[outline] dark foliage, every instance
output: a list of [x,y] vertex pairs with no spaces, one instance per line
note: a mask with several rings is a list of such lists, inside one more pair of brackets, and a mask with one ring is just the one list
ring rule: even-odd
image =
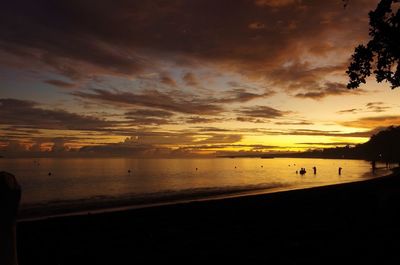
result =
[[361,152],[366,154],[368,159],[373,160],[380,160],[385,161],[400,162],[400,126],[396,127],[391,126],[387,129],[376,134],[372,136],[370,140],[366,143],[358,146],[357,147]]
[[[352,56],[352,60],[346,72],[350,79],[347,87],[351,89],[357,88],[361,83],[365,83],[367,77],[371,75],[371,71],[375,75],[377,82],[388,81],[391,85],[392,89],[400,86],[400,11],[398,6],[399,0],[381,0],[376,9],[369,13],[370,25],[369,34],[371,38],[367,45],[359,45]],[[348,1],[344,1],[346,6]]]
[[290,156],[311,158],[310,157],[320,158],[349,159],[363,159],[373,161],[393,162],[397,163],[400,162],[400,126],[396,127],[392,126],[372,136],[368,142],[351,147],[349,146],[344,147],[328,148],[320,150],[313,150],[296,154],[291,154]]

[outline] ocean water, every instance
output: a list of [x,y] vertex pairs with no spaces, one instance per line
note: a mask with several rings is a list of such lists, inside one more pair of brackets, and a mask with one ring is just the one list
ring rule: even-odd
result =
[[[250,158],[172,159],[156,159],[102,158],[98,159],[90,158],[82,159],[50,158],[40,159],[0,159],[0,169],[13,173],[21,184],[23,191],[21,209],[22,215],[41,215],[72,212],[80,210],[86,210],[101,209],[126,206],[138,206],[187,200],[229,196],[247,193],[264,192],[271,192],[279,190],[287,190],[361,180],[388,174],[388,170],[381,169],[372,175],[370,164],[366,161],[356,160],[282,158],[268,159]],[[307,172],[303,177],[295,172],[302,167],[306,168]],[[317,166],[317,174],[313,174],[312,166]],[[339,166],[343,168],[341,175],[337,174]]]

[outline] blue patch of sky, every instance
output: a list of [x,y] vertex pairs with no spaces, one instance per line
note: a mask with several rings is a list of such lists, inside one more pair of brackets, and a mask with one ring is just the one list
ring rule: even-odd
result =
[[1,68],[0,86],[0,98],[11,98],[23,100],[30,100],[45,103],[54,103],[55,101],[64,100],[66,96],[65,91],[50,84],[45,83],[44,80],[55,79],[61,80],[58,75],[50,74],[38,74],[37,72],[29,70],[7,69]]

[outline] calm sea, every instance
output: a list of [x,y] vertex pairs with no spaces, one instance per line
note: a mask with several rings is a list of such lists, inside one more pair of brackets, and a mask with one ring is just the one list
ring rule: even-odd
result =
[[[63,213],[129,206],[140,206],[178,201],[204,199],[216,197],[232,196],[245,193],[266,192],[271,192],[279,190],[287,190],[360,180],[387,174],[387,170],[379,170],[373,176],[368,161],[354,160],[280,158],[273,159],[241,158],[232,159],[226,158],[198,159],[126,159],[122,158],[78,159],[42,158],[44,159],[0,159],[0,169],[13,173],[21,184],[23,191],[21,211],[23,216],[39,216],[59,214]],[[307,172],[303,177],[295,172],[302,167],[306,168]],[[343,168],[341,176],[337,173],[339,166]],[[317,167],[317,174],[313,174],[313,166]]]

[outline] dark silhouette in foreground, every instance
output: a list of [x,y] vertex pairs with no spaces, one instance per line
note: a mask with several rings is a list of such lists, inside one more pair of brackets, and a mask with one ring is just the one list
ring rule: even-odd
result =
[[21,196],[21,189],[18,183],[13,175],[9,173],[5,172],[0,172],[0,265],[17,265],[18,263],[17,259],[16,242],[16,218],[19,204]]
[[400,17],[399,6],[395,4],[400,2],[399,0],[381,0],[374,11],[369,12],[370,26],[369,32],[370,40],[366,45],[360,45],[356,47],[350,64],[347,73],[350,79],[348,84],[348,88],[355,88],[359,87],[361,83],[366,83],[366,78],[373,73],[375,75],[377,82],[388,81],[391,85],[392,89],[400,86]]

